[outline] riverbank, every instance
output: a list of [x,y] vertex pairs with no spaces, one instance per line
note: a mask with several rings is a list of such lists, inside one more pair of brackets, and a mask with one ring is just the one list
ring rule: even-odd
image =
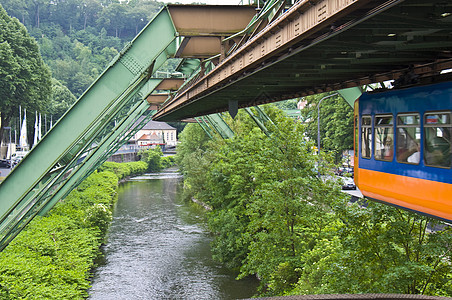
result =
[[94,266],[94,260],[100,253],[99,249],[105,238],[106,233],[112,219],[112,209],[116,199],[118,184],[119,180],[132,174],[130,172],[146,172],[147,164],[142,162],[130,163],[126,166],[116,166],[118,170],[106,170],[96,171],[91,175],[51,210],[49,214],[43,217],[36,217],[11,243],[0,255],[0,299],[82,299],[88,296],[87,291],[90,285],[89,279]]
[[207,229],[204,208],[184,199],[182,193],[182,177],[175,167],[153,173],[148,173],[130,178],[127,182],[120,184],[118,191],[118,196],[113,215],[113,220],[108,232],[108,239],[103,249],[105,254],[104,264],[100,264],[94,271],[89,300],[116,299],[239,299],[248,298],[255,294],[258,283],[253,277],[240,281],[234,280],[238,274],[213,261],[210,246],[213,237]]

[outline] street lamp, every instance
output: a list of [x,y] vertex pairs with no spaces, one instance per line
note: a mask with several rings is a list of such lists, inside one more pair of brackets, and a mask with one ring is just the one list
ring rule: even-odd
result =
[[11,142],[12,139],[11,134],[11,127],[4,127],[4,129],[8,129],[9,131],[9,140],[8,149],[10,164],[10,169],[12,169],[12,155],[11,151],[12,153]]
[[338,93],[335,93],[324,97],[321,99],[320,100],[318,104],[318,110],[317,121],[318,125],[317,135],[318,155],[319,160],[318,163],[318,176],[320,176],[320,105],[323,100],[334,96],[338,95]]

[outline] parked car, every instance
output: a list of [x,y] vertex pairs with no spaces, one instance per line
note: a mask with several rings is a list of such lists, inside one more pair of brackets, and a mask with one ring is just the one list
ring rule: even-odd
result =
[[8,160],[0,160],[0,168],[9,168],[7,169],[11,168],[11,162]]
[[343,181],[342,188],[344,190],[356,190],[356,186],[354,182],[353,178],[347,177],[341,177],[342,183]]
[[341,167],[337,169],[336,169],[334,173],[338,176],[348,176],[353,178],[354,174],[354,170],[353,168],[345,167]]

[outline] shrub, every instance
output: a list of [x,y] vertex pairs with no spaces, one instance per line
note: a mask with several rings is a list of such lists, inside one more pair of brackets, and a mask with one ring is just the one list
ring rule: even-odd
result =
[[142,161],[137,161],[139,162],[118,163],[114,162],[106,162],[101,165],[98,169],[99,172],[105,171],[109,171],[115,173],[119,180],[120,180],[132,175],[135,175],[144,173],[148,167],[146,162]]
[[36,217],[13,241],[0,255],[0,299],[79,299],[86,298],[88,294],[90,271],[94,266],[94,260],[99,254],[99,248],[103,241],[112,217],[111,209],[116,199],[116,192],[119,179],[145,172],[148,166],[146,162],[121,163],[107,162],[87,178],[62,201],[58,203],[46,217]]
[[161,165],[163,169],[173,166],[175,163],[175,161],[174,156],[165,156],[161,158]]
[[114,202],[117,184],[117,177],[109,171],[95,172],[89,177],[63,201],[58,203],[52,211],[45,217],[36,217],[15,239],[0,255],[0,295],[2,299],[80,299],[86,297],[89,284],[89,273],[94,264],[93,260],[99,253],[99,247],[102,242],[111,219],[111,213],[110,208]]
[[160,147],[155,147],[155,148],[140,151],[139,154],[141,158],[141,160],[147,163],[149,172],[157,172],[161,170],[162,168],[161,159],[163,155],[162,151],[161,151]]

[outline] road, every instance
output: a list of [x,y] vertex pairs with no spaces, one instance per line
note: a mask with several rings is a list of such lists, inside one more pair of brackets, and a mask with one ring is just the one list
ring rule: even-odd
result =
[[5,177],[10,173],[10,169],[0,168],[0,180],[1,180]]

